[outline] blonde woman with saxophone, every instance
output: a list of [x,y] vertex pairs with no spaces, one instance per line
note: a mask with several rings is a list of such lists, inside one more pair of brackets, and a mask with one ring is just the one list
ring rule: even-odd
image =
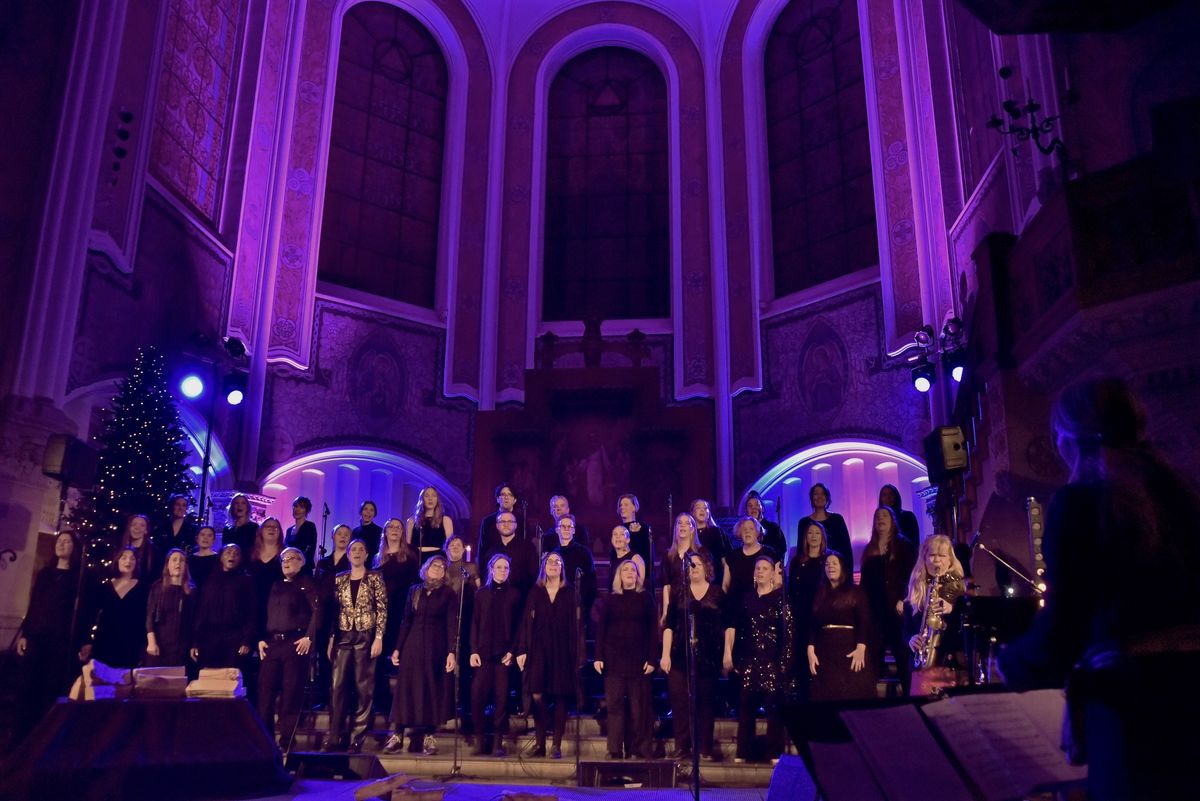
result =
[[932,535],[922,542],[917,560],[910,577],[903,615],[904,635],[912,654],[913,676],[909,695],[915,696],[931,694],[956,683],[951,663],[962,662],[950,657],[961,649],[960,617],[954,605],[964,594],[963,568],[953,550],[951,540],[946,535]]

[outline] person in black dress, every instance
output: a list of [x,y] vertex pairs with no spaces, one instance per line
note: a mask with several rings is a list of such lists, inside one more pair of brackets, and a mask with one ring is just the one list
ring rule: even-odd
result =
[[223,546],[220,558],[221,570],[209,577],[199,595],[196,612],[195,634],[190,656],[201,668],[244,668],[244,658],[251,650],[259,635],[258,618],[258,602],[253,581],[243,570],[240,549],[234,544]]
[[774,562],[778,560],[778,554],[761,544],[762,528],[755,518],[746,516],[739,519],[734,528],[735,537],[742,546],[726,554],[725,561],[726,569],[722,588],[732,609],[739,609],[743,597],[753,589],[755,564],[760,557],[766,555]]
[[[1200,539],[1195,533],[1200,507],[1193,479],[1170,465],[1149,439],[1146,412],[1124,380],[1102,377],[1082,380],[1063,389],[1051,413],[1057,448],[1070,473],[1069,482],[1053,494],[1046,511],[1044,546],[1047,591],[1044,604],[1026,635],[1001,649],[999,659],[1005,682],[1013,690],[1066,686],[1071,755],[1088,763],[1088,799],[1200,799],[1200,778],[1195,755],[1200,749],[1200,695],[1194,686],[1200,667]],[[1178,426],[1169,423],[1162,433],[1172,437]]]
[[566,569],[563,555],[557,551],[545,554],[537,583],[529,595],[522,618],[516,661],[523,674],[525,689],[531,698],[536,728],[536,746],[533,757],[546,756],[546,730],[552,726],[553,740],[552,758],[561,759],[561,743],[565,729],[568,706],[575,702],[579,687],[579,632],[575,592],[564,576]]
[[268,732],[274,735],[276,697],[278,701],[281,746],[288,750],[296,725],[302,701],[310,652],[318,631],[320,604],[315,580],[302,572],[305,558],[302,551],[293,547],[286,547],[280,557],[282,577],[271,589],[267,602],[266,627],[257,645],[261,665],[258,678],[258,710]]
[[896,517],[900,533],[904,537],[915,547],[920,544],[920,535],[919,522],[914,512],[902,509],[902,498],[898,489],[895,485],[887,484],[880,488],[878,502],[880,506],[887,507],[891,509]]
[[308,517],[312,511],[312,500],[305,496],[299,496],[294,499],[292,506],[293,525],[288,527],[285,539],[285,546],[298,548],[304,556],[304,571],[310,575],[314,572],[317,561],[317,546],[318,534],[316,526]]
[[97,612],[90,642],[84,645],[79,658],[83,663],[93,658],[102,663],[113,667],[132,668],[139,664],[147,645],[145,628],[146,610],[150,583],[139,578],[137,571],[137,551],[128,548],[120,551],[114,565],[114,575],[102,583],[98,591]]
[[690,514],[683,513],[676,516],[673,527],[672,542],[661,563],[662,605],[659,621],[661,626],[665,626],[670,614],[671,602],[683,583],[685,570],[684,561],[687,554],[704,551],[711,559],[716,559],[707,549],[697,543],[696,531],[696,522]]
[[246,495],[238,493],[230,501],[228,508],[229,523],[222,529],[221,546],[232,543],[238,545],[244,557],[252,553],[257,532],[258,526],[251,518],[251,503]]
[[[641,555],[631,549],[631,536],[628,528],[622,524],[613,528],[611,535],[610,575],[615,577],[620,564],[626,561],[633,561],[637,566],[639,575],[645,574],[646,565]],[[653,593],[652,589],[646,585],[645,591]]]
[[335,593],[337,575],[350,570],[348,552],[352,530],[347,524],[337,524],[331,535],[332,551],[319,561],[314,573],[321,605],[317,645],[317,685],[321,693],[332,697],[332,664],[329,659],[329,647],[337,628],[340,613]]
[[[387,592],[388,604],[388,616],[384,639],[385,644],[395,643],[403,618],[403,610],[411,587],[419,581],[420,562],[412,548],[404,540],[404,522],[396,518],[391,518],[384,524],[381,544],[372,567],[382,575]],[[389,660],[384,660],[379,663],[376,673],[376,689],[375,702],[378,709],[390,710],[392,705],[392,677],[396,676],[396,670]]]
[[469,640],[470,664],[474,671],[471,696],[474,721],[477,727],[478,740],[472,755],[486,754],[485,714],[488,703],[493,705],[495,744],[492,755],[500,758],[507,755],[502,738],[507,732],[510,676],[517,644],[517,635],[523,600],[522,592],[508,581],[511,574],[509,557],[497,552],[488,562],[488,581],[477,593]]
[[188,516],[188,497],[181,494],[171,495],[167,502],[170,510],[170,519],[154,534],[153,541],[159,553],[165,553],[174,548],[182,550],[187,554],[191,553],[195,545],[195,538],[198,527]]
[[119,545],[114,554],[114,558],[122,550],[126,548],[132,548],[138,556],[138,569],[140,575],[151,576],[157,575],[162,569],[162,563],[159,551],[154,544],[150,536],[150,526],[148,518],[144,515],[136,514],[128,517]]
[[763,549],[753,561],[753,589],[740,601],[737,631],[727,630],[722,664],[726,671],[736,670],[738,674],[739,694],[736,762],[744,762],[751,758],[758,708],[763,707],[767,717],[767,758],[776,759],[782,754],[784,745],[783,706],[795,684],[794,663],[795,633],[791,611],[782,589],[775,586],[775,559]]
[[337,607],[336,635],[329,643],[329,658],[332,666],[329,734],[323,749],[329,751],[340,746],[345,723],[345,710],[348,705],[350,686],[353,681],[357,705],[353,716],[348,750],[353,753],[360,751],[365,739],[371,713],[375,680],[375,661],[383,651],[383,639],[387,621],[387,603],[386,588],[379,574],[367,569],[367,548],[360,540],[352,540],[347,551],[351,569],[335,576],[334,597]]
[[710,503],[704,499],[695,499],[690,506],[690,513],[695,525],[695,538],[698,546],[707,549],[713,560],[714,570],[714,581],[719,586],[724,586],[725,566],[725,557],[735,547],[727,532],[719,526],[712,514]]
[[745,516],[752,517],[758,521],[763,530],[762,544],[773,551],[781,563],[788,553],[786,538],[778,524],[765,518],[764,507],[761,497],[757,491],[752,490],[747,496],[744,512]]
[[406,522],[406,538],[410,546],[414,548],[422,559],[426,559],[430,556],[441,551],[447,540],[454,532],[453,521],[444,511],[437,489],[428,485],[421,492],[412,516]]
[[219,558],[214,548],[216,533],[214,528],[206,525],[199,528],[196,534],[196,545],[193,553],[189,554],[188,559],[189,574],[199,590],[202,588],[209,575],[219,568]]
[[[609,758],[618,759],[624,756],[649,758],[653,757],[652,736],[653,721],[650,715],[650,676],[654,670],[654,653],[657,637],[657,624],[653,595],[645,590],[637,562],[626,560],[620,564],[614,577],[612,590],[602,606],[598,623],[593,666],[604,678],[608,717],[607,745]],[[626,732],[626,703],[632,727]],[[628,751],[623,754],[623,742],[628,742]]]
[[258,625],[256,631],[264,631],[266,614],[266,602],[274,584],[283,577],[281,562],[279,558],[283,548],[283,532],[281,523],[277,518],[268,517],[261,523],[254,542],[254,548],[248,561],[247,571],[253,580],[256,600],[255,608]]
[[195,585],[190,579],[186,557],[182,551],[176,549],[169,552],[160,577],[151,588],[147,604],[145,623],[147,642],[145,664],[150,667],[177,666],[186,666],[193,632],[197,595]]
[[33,582],[28,610],[16,643],[17,655],[22,658],[25,677],[18,702],[17,719],[17,740],[28,733],[59,696],[66,694],[79,669],[75,657],[81,644],[83,627],[77,623],[73,632],[71,626],[79,583],[79,549],[73,532],[63,531],[55,539],[55,562],[39,571]]
[[352,539],[361,540],[367,548],[368,554],[368,564],[372,564],[378,551],[382,535],[382,528],[374,522],[378,513],[376,504],[370,500],[365,500],[360,506],[360,523],[352,532]]
[[850,536],[844,518],[839,514],[828,511],[833,500],[830,491],[824,483],[815,483],[809,490],[811,513],[800,520],[797,527],[798,547],[802,542],[809,523],[814,521],[820,523],[824,528],[829,549],[841,553],[846,561],[849,573],[853,576],[854,558]]
[[[819,522],[811,521],[802,536],[797,553],[788,567],[787,592],[796,626],[797,638],[797,653],[805,654],[809,640],[809,628],[815,595],[825,577],[824,570],[828,546],[824,528]],[[808,686],[808,671],[803,667],[797,667],[798,689],[802,694]]]
[[870,605],[872,618],[876,631],[872,650],[875,654],[878,667],[882,667],[885,649],[892,653],[902,688],[907,694],[911,670],[910,651],[903,637],[901,618],[910,575],[916,563],[916,549],[900,534],[894,514],[889,507],[878,507],[873,518],[872,534],[863,554],[860,584],[866,593]]
[[867,658],[867,644],[871,630],[871,618],[867,598],[861,587],[855,585],[846,567],[847,560],[838,552],[829,552],[824,561],[824,578],[816,592],[810,614],[806,650],[808,671],[811,676],[809,694],[810,701],[831,701],[868,699],[876,697],[876,677],[874,661]]
[[419,742],[421,752],[430,757],[438,752],[433,732],[454,714],[452,696],[454,675],[456,670],[455,638],[458,631],[458,597],[446,581],[447,561],[444,555],[436,554],[426,560],[420,572],[422,582],[411,589],[404,608],[404,616],[391,657],[392,664],[398,667],[400,679],[397,686],[391,716],[395,732],[384,748],[390,752],[399,751],[404,730],[410,729],[410,751],[416,752]]
[[498,544],[501,536],[497,524],[497,517],[504,512],[512,513],[516,522],[514,529],[518,538],[522,540],[526,539],[523,522],[517,519],[515,507],[518,499],[512,485],[507,483],[500,483],[495,490],[495,498],[497,505],[497,510],[481,520],[476,551],[477,557],[481,564],[486,564],[488,559]]
[[562,555],[566,580],[571,583],[578,581],[578,588],[582,606],[582,615],[586,626],[590,616],[590,612],[596,597],[596,575],[594,563],[591,553],[584,545],[575,538],[577,527],[576,521],[573,515],[568,514],[558,520],[556,526],[558,541],[554,551]]
[[[617,510],[620,523],[629,533],[629,549],[642,558],[641,573],[645,578],[644,585],[647,592],[653,593],[653,576],[646,570],[654,564],[653,534],[650,526],[639,519],[640,504],[635,494],[623,494],[618,499]],[[610,564],[617,565],[615,540],[610,558]]]
[[516,535],[517,523],[514,512],[499,512],[496,518],[496,525],[499,539],[489,552],[481,553],[481,561],[488,564],[495,554],[502,554],[508,557],[510,565],[509,583],[519,591],[522,604],[526,595],[536,580],[539,569],[537,545],[533,542],[522,539]]
[[[713,562],[705,550],[686,553],[688,581],[686,588],[672,584],[674,597],[668,626],[664,628],[660,666],[667,676],[675,743],[673,758],[686,759],[692,755],[690,698],[695,698],[699,745],[702,760],[708,761],[721,758],[719,746],[714,745],[715,704],[717,697],[717,683],[722,667],[722,655],[727,628],[724,610],[724,594],[714,582]],[[687,620],[687,603],[695,617],[697,643],[695,656],[697,687],[690,687],[686,650],[689,646]]]

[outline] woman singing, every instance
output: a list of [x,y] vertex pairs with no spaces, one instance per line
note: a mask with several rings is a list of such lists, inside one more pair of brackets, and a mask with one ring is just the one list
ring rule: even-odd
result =
[[129,516],[117,550],[117,554],[127,548],[133,549],[137,556],[139,574],[150,576],[158,574],[162,568],[159,553],[149,535],[150,528],[148,518],[144,515],[137,514]]
[[901,536],[905,537],[915,548],[920,541],[920,534],[919,523],[915,514],[911,511],[902,509],[902,499],[898,489],[895,485],[887,484],[880,488],[878,502],[880,507],[889,507],[895,515]]
[[382,535],[382,529],[374,521],[378,513],[376,504],[370,500],[365,500],[360,506],[360,524],[352,530],[352,539],[359,539],[366,545],[368,553],[368,564],[372,563],[377,553]]
[[329,659],[333,666],[330,707],[330,733],[323,750],[329,751],[340,746],[351,680],[358,700],[350,735],[349,751],[353,753],[360,751],[365,738],[372,706],[375,677],[375,660],[382,652],[387,620],[387,599],[385,586],[379,574],[367,569],[367,547],[359,540],[352,540],[348,548],[349,570],[335,576],[334,597],[337,607],[337,620],[335,636],[329,644]]
[[[641,558],[640,574],[646,579],[644,583],[647,591],[652,592],[652,582],[646,571],[646,565],[653,565],[653,537],[650,525],[639,520],[640,504],[635,494],[624,494],[619,497],[617,504],[617,511],[621,527],[625,528],[629,533],[628,549]],[[615,567],[617,563],[617,545],[615,537],[609,563]],[[614,538],[616,532],[614,527]]]
[[[391,518],[384,524],[381,543],[373,565],[382,577],[386,587],[388,602],[388,613],[384,644],[395,644],[403,618],[404,606],[410,590],[419,580],[420,563],[417,556],[404,540],[404,522],[396,518]],[[391,709],[392,700],[390,677],[396,675],[395,667],[388,661],[380,663],[376,682],[376,700],[382,708]]]
[[[818,522],[812,521],[805,530],[796,555],[791,562],[788,569],[787,592],[796,625],[798,653],[805,653],[809,640],[809,628],[815,595],[825,575],[825,565],[828,549],[824,527]],[[798,668],[799,689],[803,691],[808,684],[808,671]]]
[[455,639],[458,628],[458,596],[446,581],[447,561],[444,555],[437,554],[427,559],[420,572],[421,583],[411,589],[405,605],[404,616],[391,657],[392,664],[398,667],[400,679],[395,692],[392,713],[394,733],[384,748],[390,753],[400,751],[404,729],[410,729],[410,752],[416,752],[419,741],[421,752],[430,757],[438,752],[433,732],[454,714],[452,696],[454,673],[456,668]]
[[871,620],[867,598],[862,589],[854,584],[852,577],[846,568],[847,560],[838,552],[829,552],[824,561],[824,576],[813,601],[806,647],[808,671],[811,677],[809,701],[859,700],[876,697],[876,676],[873,660],[867,660],[867,642],[871,629]]
[[[720,759],[719,746],[714,745],[714,726],[717,683],[722,667],[722,653],[725,640],[724,593],[712,581],[714,576],[711,558],[705,550],[687,553],[683,561],[687,565],[688,583],[686,589],[672,584],[674,598],[668,627],[664,628],[660,666],[667,675],[675,742],[674,758],[685,759],[691,755],[692,743],[689,699],[694,697],[697,714],[699,746],[702,760]],[[695,657],[697,686],[689,687],[686,649],[690,646],[686,620],[688,603],[694,615],[697,641]]]
[[719,586],[724,586],[725,566],[725,557],[733,547],[727,534],[713,518],[709,501],[702,499],[697,499],[692,502],[690,511],[695,525],[695,537],[698,547],[704,547],[712,556],[715,574],[715,583]]
[[653,756],[651,739],[653,723],[650,713],[650,676],[654,670],[654,649],[657,637],[657,627],[653,595],[645,591],[636,561],[628,560],[621,563],[614,577],[612,591],[602,606],[597,630],[594,667],[596,672],[604,676],[608,718],[607,745],[610,759],[621,759],[626,738],[626,702],[632,723],[627,756],[649,758]]
[[304,570],[307,574],[312,574],[315,568],[317,560],[317,546],[318,534],[316,526],[308,517],[312,511],[312,500],[305,496],[299,496],[293,500],[292,507],[293,525],[288,528],[285,538],[286,547],[294,547],[300,550],[305,559]]
[[659,620],[660,626],[665,626],[670,614],[670,607],[672,599],[682,585],[685,572],[684,557],[690,553],[706,552],[712,561],[716,557],[696,542],[696,522],[690,514],[685,513],[675,516],[671,546],[662,561],[662,609]]
[[762,544],[776,553],[780,562],[786,557],[788,548],[786,539],[779,525],[765,518],[763,503],[761,497],[757,491],[752,490],[747,496],[743,515],[754,518],[763,529]]
[[209,576],[218,566],[220,561],[214,547],[216,539],[216,533],[213,527],[205,525],[197,529],[195,551],[188,556],[189,575],[200,590]]
[[737,660],[734,659],[735,635],[732,629],[726,631],[723,667],[727,671],[736,669],[739,674],[740,696],[738,709],[737,750],[735,761],[744,762],[750,758],[755,731],[757,709],[761,706],[767,713],[767,757],[774,760],[782,754],[784,745],[783,704],[795,685],[794,666],[795,631],[790,608],[781,588],[775,588],[775,559],[764,550],[753,561],[753,590],[744,596],[739,606],[740,620],[736,632]]
[[546,731],[549,725],[549,707],[553,706],[553,743],[552,758],[561,759],[561,743],[565,728],[568,705],[573,702],[577,693],[579,678],[577,608],[574,590],[564,577],[565,565],[563,558],[558,552],[550,552],[543,557],[541,570],[536,585],[530,592],[523,615],[516,661],[524,676],[525,690],[530,693],[537,728],[535,757],[546,756]]
[[265,630],[267,607],[267,602],[273,585],[283,578],[282,565],[279,557],[283,548],[283,533],[280,521],[273,517],[268,517],[261,524],[255,537],[254,548],[249,558],[248,572],[253,580],[256,601],[255,608],[257,616],[257,631]]
[[253,580],[242,570],[240,549],[234,544],[224,545],[220,557],[221,571],[209,577],[199,597],[191,658],[203,668],[243,667],[241,658],[250,653],[258,638],[258,601]]
[[818,522],[823,526],[829,548],[843,555],[847,574],[853,576],[854,559],[850,537],[844,517],[828,510],[833,500],[830,491],[824,483],[814,483],[809,492],[811,513],[800,520],[797,528],[798,540],[798,548],[802,544],[804,536],[810,522]]
[[742,517],[735,526],[734,533],[742,547],[727,553],[725,559],[726,569],[722,588],[732,608],[737,608],[741,603],[743,597],[753,589],[755,565],[759,558],[763,556],[769,557],[773,564],[779,557],[775,552],[761,544],[762,529],[758,521],[752,517]]
[[637,566],[639,575],[643,574],[646,569],[645,562],[640,554],[631,549],[631,535],[629,529],[623,525],[619,525],[613,528],[611,536],[611,544],[610,569],[614,577],[621,564],[626,561],[633,561]]
[[246,495],[238,493],[231,500],[228,507],[229,523],[223,528],[221,542],[222,546],[232,543],[238,545],[243,556],[252,552],[257,532],[258,525],[251,519],[251,503]]
[[930,695],[945,687],[956,684],[953,670],[963,665],[959,653],[962,647],[960,614],[954,605],[965,593],[963,567],[954,553],[951,540],[946,535],[932,535],[921,544],[917,563],[911,574],[902,618],[903,636],[909,647],[914,671],[912,678],[910,694],[914,696]]
[[422,490],[412,516],[406,521],[406,541],[425,559],[445,546],[446,541],[454,532],[453,522],[444,512],[438,491],[431,485]]
[[882,666],[884,648],[891,650],[898,670],[901,685],[907,693],[911,669],[910,651],[903,637],[901,622],[904,599],[908,591],[908,580],[916,563],[915,548],[900,535],[894,514],[889,507],[879,507],[875,512],[871,537],[864,551],[861,575],[861,586],[867,595],[876,631],[873,651],[876,657],[877,667]]
[[79,659],[85,663],[91,658],[113,667],[132,668],[138,665],[147,647],[145,620],[150,583],[139,579],[136,551],[130,547],[120,551],[114,565],[114,575],[103,583],[99,590],[98,611],[90,642],[84,645]]
[[186,558],[181,550],[173,549],[167,555],[160,579],[154,583],[149,594],[145,624],[147,634],[146,665],[150,667],[186,665],[193,632],[193,623],[197,596],[194,583],[190,580]]
[[186,553],[190,553],[195,544],[197,525],[188,518],[188,499],[186,495],[176,494],[167,499],[170,512],[170,520],[155,532],[154,540],[156,548],[163,553],[175,548],[182,550]]
[[470,633],[470,664],[474,671],[472,690],[472,715],[477,727],[478,740],[472,755],[486,754],[485,714],[488,703],[493,705],[495,744],[492,756],[503,757],[507,755],[502,738],[507,732],[508,714],[507,710],[511,669],[514,663],[522,601],[520,590],[509,582],[511,567],[509,558],[503,554],[496,554],[489,561],[487,582],[477,595]]

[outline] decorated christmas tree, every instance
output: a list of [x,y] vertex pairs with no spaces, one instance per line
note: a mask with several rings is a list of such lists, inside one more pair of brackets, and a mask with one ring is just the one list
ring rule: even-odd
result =
[[97,485],[85,495],[75,514],[79,530],[88,541],[88,567],[94,569],[108,567],[129,515],[146,514],[153,530],[166,521],[169,513],[167,502],[172,493],[189,494],[193,486],[186,462],[187,450],[175,403],[166,383],[162,356],[153,347],[139,350],[129,376],[121,381],[102,435],[97,440],[102,450],[99,459]]

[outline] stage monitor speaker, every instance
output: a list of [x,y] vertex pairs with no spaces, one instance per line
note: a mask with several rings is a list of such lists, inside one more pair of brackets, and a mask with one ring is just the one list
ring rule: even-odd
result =
[[647,788],[672,788],[676,786],[677,765],[674,760],[659,759],[655,760],[580,760],[577,787],[621,788],[637,786]]
[[299,778],[347,780],[379,779],[388,775],[377,756],[366,754],[293,752],[287,757],[286,770],[294,773]]
[[81,488],[89,488],[94,485],[98,465],[99,451],[80,440],[68,435],[59,434],[49,437],[43,456],[43,475],[65,482],[69,486]]
[[928,474],[931,482],[936,484],[964,470],[969,465],[964,435],[962,429],[957,426],[939,426],[924,438],[924,448]]
[[798,756],[784,755],[779,760],[772,773],[765,801],[810,801],[818,797],[817,787],[802,758]]

